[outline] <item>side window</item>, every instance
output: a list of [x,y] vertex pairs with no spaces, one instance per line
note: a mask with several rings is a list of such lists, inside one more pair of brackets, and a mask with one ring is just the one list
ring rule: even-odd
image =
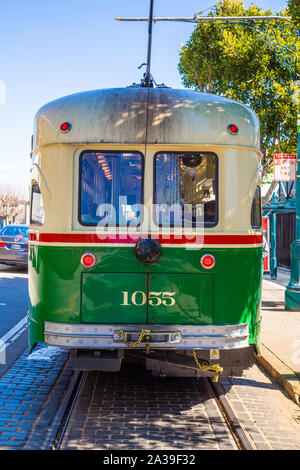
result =
[[261,228],[262,224],[261,203],[261,190],[260,186],[257,186],[254,196],[251,209],[251,224],[252,228]]
[[30,222],[33,224],[42,225],[44,222],[44,212],[42,195],[40,189],[40,188],[37,182],[33,182],[32,186],[31,199],[31,207]]

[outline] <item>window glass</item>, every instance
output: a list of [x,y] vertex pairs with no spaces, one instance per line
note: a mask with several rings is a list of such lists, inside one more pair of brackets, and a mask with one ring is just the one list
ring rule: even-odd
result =
[[32,224],[36,224],[41,225],[44,223],[44,212],[43,201],[40,189],[38,183],[33,183],[32,185],[31,202],[31,212],[30,221]]
[[79,222],[85,225],[109,225],[124,226],[132,224],[136,225],[140,224],[142,196],[142,186],[143,158],[140,153],[116,152],[106,152],[86,151],[81,154],[80,161],[80,193]]
[[261,201],[261,190],[260,186],[257,186],[254,196],[251,209],[251,224],[252,228],[260,228],[262,225]]
[[28,227],[12,226],[8,225],[1,231],[1,235],[6,236],[16,236],[14,237],[21,236],[27,238],[28,238]]
[[185,225],[198,226],[198,221],[204,218],[204,226],[208,227],[216,225],[218,220],[217,193],[217,157],[214,153],[208,152],[190,153],[160,153],[155,156],[155,183],[156,223],[162,226],[181,226]]

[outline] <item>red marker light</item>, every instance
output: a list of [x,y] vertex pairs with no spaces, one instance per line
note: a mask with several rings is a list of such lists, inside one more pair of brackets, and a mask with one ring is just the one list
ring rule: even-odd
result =
[[81,258],[81,263],[86,267],[91,267],[95,265],[96,261],[96,256],[91,253],[85,253]]
[[0,242],[0,247],[5,247],[5,243],[4,242]]
[[229,125],[228,125],[227,129],[230,134],[235,135],[237,134],[239,130],[237,126],[235,124],[231,124]]
[[214,256],[207,254],[206,254],[202,256],[200,262],[203,268],[208,269],[210,269],[214,267],[216,262]]
[[71,129],[71,124],[67,122],[63,122],[60,126],[60,130],[65,133],[69,132]]

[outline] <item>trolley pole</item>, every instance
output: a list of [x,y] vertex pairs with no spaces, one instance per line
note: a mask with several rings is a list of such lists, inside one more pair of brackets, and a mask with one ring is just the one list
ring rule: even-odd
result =
[[[291,246],[291,266],[290,281],[285,292],[285,305],[287,310],[300,311],[300,162],[300,93],[298,89],[298,96],[296,100],[298,104],[297,129],[297,160],[296,193],[296,212],[295,235],[295,239]],[[294,82],[295,87],[300,86],[300,81]]]
[[151,81],[151,56],[152,38],[153,18],[153,4],[154,0],[150,0],[149,20],[148,23],[148,41],[147,56],[146,77],[145,83],[147,88],[148,86],[149,88]]

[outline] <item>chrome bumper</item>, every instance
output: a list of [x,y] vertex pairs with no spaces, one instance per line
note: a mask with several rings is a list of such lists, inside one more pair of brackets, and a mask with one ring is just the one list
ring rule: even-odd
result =
[[136,349],[145,349],[149,344],[151,349],[235,349],[249,346],[248,340],[249,334],[248,327],[248,323],[224,325],[152,325],[154,324],[129,325],[70,324],[51,322],[45,322],[45,327],[44,331],[45,339],[45,344],[67,348],[98,349],[129,349],[130,345],[133,346],[139,339],[143,330],[147,330],[142,338],[140,343],[135,346]]

